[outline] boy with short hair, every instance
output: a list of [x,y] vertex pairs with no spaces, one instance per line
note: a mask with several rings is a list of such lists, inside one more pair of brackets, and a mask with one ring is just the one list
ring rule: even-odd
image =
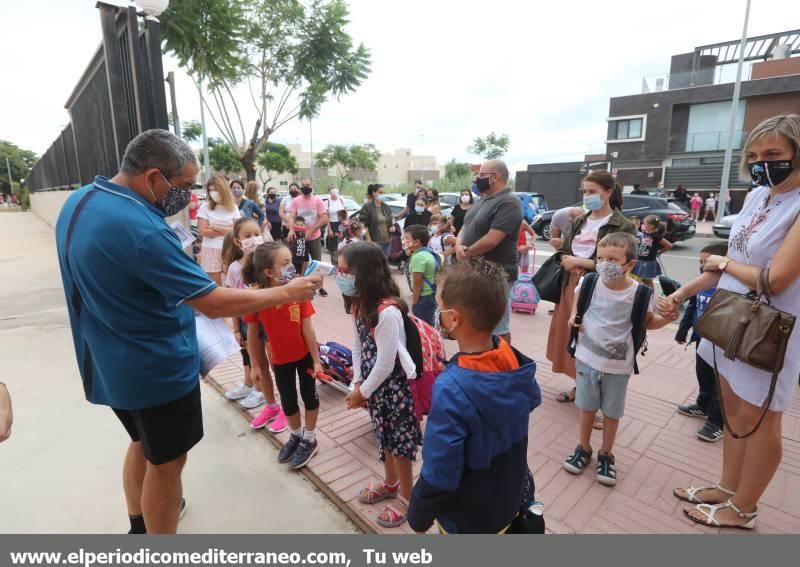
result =
[[413,314],[430,325],[435,326],[434,317],[436,309],[435,292],[435,280],[442,258],[437,258],[431,250],[427,248],[430,236],[427,226],[414,225],[405,228],[403,238],[403,249],[410,258],[407,272],[409,287],[412,293],[411,309]]
[[308,264],[310,257],[309,250],[306,241],[306,225],[304,217],[298,216],[295,220],[293,230],[296,236],[295,240],[291,242],[290,247],[292,255],[292,263],[299,277],[303,275]]
[[[647,287],[638,294],[646,293],[646,313],[633,313],[639,284],[630,278],[629,273],[636,263],[638,244],[636,237],[626,233],[614,233],[606,236],[598,243],[596,273],[585,276],[579,283],[573,304],[570,325],[580,330],[575,353],[577,371],[575,404],[580,409],[579,442],[573,454],[566,459],[563,466],[571,474],[580,474],[590,462],[592,454],[590,439],[595,413],[601,408],[603,412],[603,442],[598,454],[597,481],[610,487],[616,484],[615,460],[612,452],[620,420],[623,416],[628,381],[635,368],[635,357],[633,317],[639,317],[645,329],[657,329],[669,324],[669,320],[653,312],[651,291]],[[576,321],[582,285],[595,286],[592,294],[585,297],[590,301],[581,319]]]
[[[678,412],[686,416],[701,418],[706,420],[702,428],[697,431],[696,436],[700,439],[707,442],[716,442],[724,436],[724,428],[714,370],[706,361],[696,354],[696,374],[699,390],[695,403],[678,406]],[[691,298],[682,319],[674,340],[679,344],[686,344],[689,330],[692,329],[691,342],[697,347],[700,341],[700,337],[693,329],[698,319],[699,320],[717,288],[713,288],[701,292]],[[700,272],[704,270],[705,261],[712,255],[727,256],[728,250],[727,243],[722,242],[705,246],[700,252],[699,256]]]
[[528,508],[533,498],[534,487],[527,465],[528,426],[530,412],[541,403],[540,390],[535,378],[536,364],[515,350],[501,338],[492,336],[493,330],[505,312],[507,297],[503,270],[479,257],[472,257],[445,268],[438,279],[437,300],[440,311],[440,324],[458,343],[460,349],[434,384],[432,402],[424,436],[422,470],[411,496],[407,521],[416,532],[426,532],[435,521],[444,533],[505,533],[521,511]]

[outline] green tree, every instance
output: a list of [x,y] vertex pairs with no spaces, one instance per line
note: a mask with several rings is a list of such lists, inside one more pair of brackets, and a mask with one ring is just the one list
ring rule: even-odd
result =
[[261,181],[265,185],[276,176],[288,172],[296,175],[298,169],[297,162],[294,156],[290,152],[289,148],[282,144],[266,142],[257,157],[256,162],[262,169]]
[[[306,2],[295,0],[172,0],[168,10],[160,17],[166,52],[174,53],[182,67],[198,82],[207,82],[209,95],[203,98],[211,118],[227,143],[234,149],[249,179],[255,179],[256,159],[270,136],[282,126],[295,119],[309,119],[318,115],[322,104],[331,97],[339,98],[356,90],[367,77],[370,69],[370,53],[362,43],[356,47],[345,28],[349,21],[345,0],[313,0]],[[233,86],[246,83],[257,114],[255,125],[245,124],[237,100],[232,93]]]
[[[231,146],[223,140],[218,138],[212,138],[208,140],[209,144],[209,161],[212,168],[216,171],[225,173],[226,175],[232,172],[241,172],[241,165],[238,154]],[[204,161],[202,153],[199,155],[200,163],[204,165]]]
[[478,155],[487,160],[494,159],[498,159],[507,153],[510,143],[510,138],[506,133],[498,137],[493,130],[491,133],[484,138],[478,137],[474,139],[472,144],[466,150],[473,154]]
[[15,183],[27,178],[38,158],[34,152],[22,149],[10,142],[4,140],[0,140],[0,192],[10,194],[12,190],[8,178],[8,171],[6,165],[6,158],[8,158],[11,171],[11,175]]
[[202,127],[199,121],[193,120],[189,121],[183,122],[182,127],[182,138],[188,142],[196,142],[201,138],[202,134]]
[[342,187],[345,181],[352,179],[352,173],[359,171],[375,171],[381,153],[373,144],[347,146],[343,145],[328,145],[319,153],[315,157],[315,164],[324,169],[336,169],[340,187]]
[[451,161],[445,164],[445,178],[449,181],[455,181],[464,178],[469,178],[471,174],[470,164],[458,162],[453,158]]

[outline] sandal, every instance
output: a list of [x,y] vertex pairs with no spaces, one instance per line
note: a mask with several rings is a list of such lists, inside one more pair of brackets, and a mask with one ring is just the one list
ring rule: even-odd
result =
[[562,392],[559,393],[556,398],[557,401],[563,403],[570,403],[575,401],[576,393],[576,388],[572,388],[571,390]]
[[[685,489],[679,488],[673,489],[673,495],[680,500],[691,503],[702,504],[718,504],[714,502],[706,502],[700,499],[696,496],[698,492],[712,490],[718,490],[729,496],[733,496],[736,493],[727,489],[718,484],[712,486],[696,487],[691,486],[691,487]],[[681,490],[685,491],[685,495],[678,493]]]
[[[735,528],[751,530],[755,528],[757,515],[757,510],[750,513],[743,512],[729,499],[726,503],[713,505],[711,504],[697,504],[694,509],[698,511],[707,518],[704,520],[699,520],[689,514],[690,509],[683,510],[685,516],[694,522],[703,525],[712,526],[722,528]],[[730,508],[736,512],[740,518],[750,520],[744,524],[721,524],[715,517],[717,512],[726,508]],[[709,510],[706,513],[705,509]]]
[[364,504],[372,505],[384,500],[397,498],[399,486],[399,482],[394,487],[382,482],[380,487],[376,487],[375,483],[369,483],[359,494],[358,501]]
[[[400,511],[389,503],[377,518],[377,523],[384,528],[395,528],[400,526],[407,521],[407,517],[406,513]],[[401,497],[397,500],[407,506],[409,504]]]

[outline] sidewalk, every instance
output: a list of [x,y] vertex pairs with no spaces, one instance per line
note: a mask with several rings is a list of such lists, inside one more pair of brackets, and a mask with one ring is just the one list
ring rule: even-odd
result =
[[[717,482],[721,464],[722,443],[710,444],[698,440],[694,434],[703,422],[676,414],[676,406],[696,397],[693,347],[687,350],[673,342],[674,327],[649,334],[649,350],[639,363],[643,374],[631,378],[625,416],[620,427],[616,451],[619,481],[614,489],[597,484],[591,470],[578,477],[564,472],[561,462],[576,446],[578,414],[574,405],[555,402],[555,395],[573,384],[567,377],[553,375],[545,358],[546,341],[550,320],[547,303],[542,303],[535,315],[512,314],[513,344],[538,363],[537,377],[543,393],[543,404],[532,413],[528,454],[538,498],[544,502],[548,531],[555,533],[684,533],[717,532],[721,530],[696,526],[682,516],[682,503],[672,496],[673,488]],[[383,530],[374,521],[381,508],[361,505],[356,498],[363,485],[381,480],[382,468],[378,460],[375,439],[366,411],[345,411],[342,393],[320,384],[321,411],[318,430],[320,450],[305,470],[309,478],[363,530],[387,533],[410,532],[407,524],[403,530]],[[784,419],[783,461],[760,505],[757,533],[800,533],[800,395],[796,395]],[[314,322],[319,342],[335,341],[352,346],[352,322],[344,312],[341,297],[333,281],[327,281],[328,298],[318,297],[314,302],[317,312]],[[222,392],[241,380],[241,360],[238,356],[215,369],[209,380]],[[276,445],[285,442],[289,433],[274,436],[265,433]],[[593,447],[600,447],[601,432],[595,431],[592,440]],[[455,353],[456,343],[447,341],[448,354]],[[242,430],[248,430],[243,418]]]

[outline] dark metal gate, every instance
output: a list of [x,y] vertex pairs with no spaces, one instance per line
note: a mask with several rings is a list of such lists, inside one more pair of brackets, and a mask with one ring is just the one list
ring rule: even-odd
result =
[[100,12],[103,40],[65,105],[70,115],[70,123],[34,166],[28,180],[31,191],[58,190],[76,188],[91,181],[96,174],[110,176],[117,172],[124,151],[131,139],[144,130],[155,128],[168,129],[167,107],[164,86],[159,23],[154,17],[140,18],[134,7],[122,8],[100,2],[97,6]]

